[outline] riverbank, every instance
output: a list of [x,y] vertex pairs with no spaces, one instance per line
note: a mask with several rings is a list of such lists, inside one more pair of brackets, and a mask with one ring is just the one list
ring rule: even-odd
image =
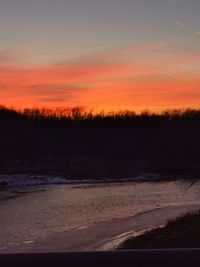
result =
[[183,180],[187,181],[191,183],[189,187],[191,186],[199,180],[199,176],[195,175],[187,176],[189,175],[164,175],[153,173],[142,173],[144,174],[139,174],[129,178],[120,177],[116,178],[104,178],[106,177],[92,178],[92,177],[87,179],[81,178],[76,178],[60,176],[52,175],[36,175],[20,174],[0,175],[0,191],[1,191],[7,188],[23,188],[32,186],[53,185],[59,185],[92,184],[109,184],[116,183],[139,182],[154,182],[175,181],[179,181]]
[[121,244],[118,249],[154,249],[177,248],[200,248],[200,211],[196,212],[198,213],[193,213],[187,214],[174,220],[169,221],[165,227],[160,227],[144,233],[135,237],[130,238]]
[[167,162],[163,165],[157,164],[157,168],[149,163],[148,166],[141,162],[128,158],[108,159],[110,158],[77,158],[79,157],[59,158],[50,157],[39,161],[28,161],[18,160],[7,162],[0,162],[0,187],[11,186],[43,185],[54,184],[94,183],[109,183],[116,182],[139,181],[162,181],[185,180],[198,180],[200,177],[200,169],[194,166],[185,166],[185,170],[177,165],[168,165]]
[[[14,175],[0,175],[0,190],[2,189],[13,187],[24,187],[31,186],[50,185],[69,184],[67,185],[80,184],[108,184],[117,183],[138,182],[146,182],[144,181],[155,182],[160,180],[162,181],[163,179],[160,175],[147,173],[146,174],[142,174],[134,177],[135,178],[94,178],[86,179],[66,178],[61,176],[39,175],[26,175],[22,174]],[[192,179],[191,182],[193,181]]]

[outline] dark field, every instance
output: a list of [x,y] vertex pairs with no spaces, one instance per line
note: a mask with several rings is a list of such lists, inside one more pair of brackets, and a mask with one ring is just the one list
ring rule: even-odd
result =
[[63,175],[74,178],[131,177],[143,173],[156,173],[164,175],[174,175],[199,177],[200,171],[200,110],[191,110],[193,109],[182,110],[166,111],[161,114],[156,114],[145,112],[139,115],[129,111],[105,114],[103,112],[95,114],[86,111],[81,107],[52,110],[42,109],[26,109],[22,111],[17,111],[0,107],[0,114],[1,135],[0,142],[1,151],[0,156],[0,173],[53,174]]

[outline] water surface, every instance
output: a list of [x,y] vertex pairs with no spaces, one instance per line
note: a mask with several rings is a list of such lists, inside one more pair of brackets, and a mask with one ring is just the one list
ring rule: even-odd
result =
[[72,185],[58,185],[38,187],[25,189],[14,189],[0,192],[0,251],[7,249],[17,247],[23,244],[30,244],[38,240],[48,238],[56,234],[67,232],[71,232],[90,227],[90,226],[131,217],[138,214],[167,207],[174,207],[200,204],[200,182],[193,183],[190,181],[173,181],[171,182],[135,182],[108,184]]

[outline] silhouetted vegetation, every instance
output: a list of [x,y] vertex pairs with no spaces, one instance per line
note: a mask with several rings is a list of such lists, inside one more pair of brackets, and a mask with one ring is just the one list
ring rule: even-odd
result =
[[189,174],[193,173],[199,176],[200,166],[200,110],[189,109],[183,110],[164,111],[160,114],[145,112],[139,115],[131,111],[112,112],[108,113],[100,112],[96,114],[81,107],[69,108],[45,109],[26,109],[18,111],[0,106],[0,136],[0,146],[1,150],[0,157],[0,172],[30,172],[35,170],[35,172],[49,172],[64,173],[70,176],[102,177],[109,176],[131,177],[135,174],[143,172],[151,172],[175,174]]
[[154,249],[177,248],[200,248],[200,227],[199,229],[200,221],[200,212],[199,212],[195,214],[188,214],[175,220],[169,221],[167,225],[163,228],[158,228],[154,230],[147,232],[140,236],[134,238],[130,238],[121,245],[121,249]]

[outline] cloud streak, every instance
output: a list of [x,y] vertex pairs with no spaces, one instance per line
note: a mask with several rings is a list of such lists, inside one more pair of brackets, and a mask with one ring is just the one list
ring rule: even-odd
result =
[[172,22],[176,24],[178,26],[182,28],[195,34],[199,36],[200,36],[200,30],[198,30],[194,28],[188,26],[184,23],[178,20],[172,20]]

